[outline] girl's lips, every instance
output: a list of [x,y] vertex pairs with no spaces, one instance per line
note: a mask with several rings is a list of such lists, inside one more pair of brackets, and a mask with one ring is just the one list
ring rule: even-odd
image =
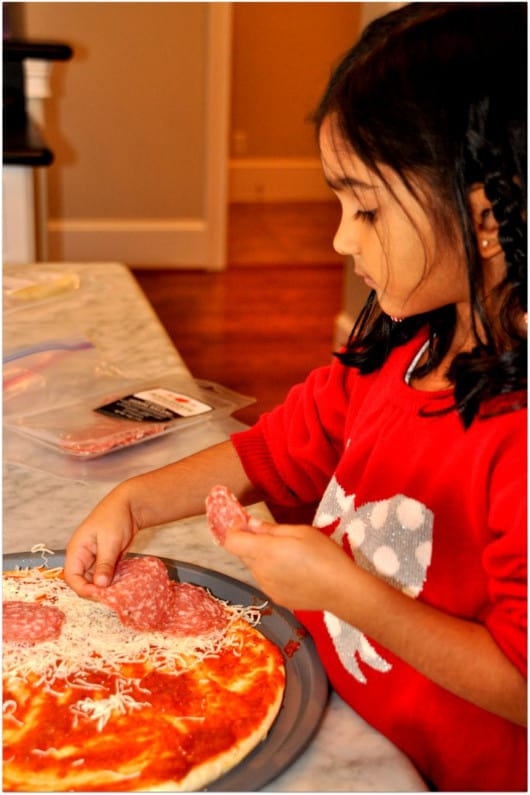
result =
[[366,285],[371,288],[374,289],[376,288],[376,285],[374,281],[367,275],[366,274],[357,272],[357,275],[361,278],[362,278]]

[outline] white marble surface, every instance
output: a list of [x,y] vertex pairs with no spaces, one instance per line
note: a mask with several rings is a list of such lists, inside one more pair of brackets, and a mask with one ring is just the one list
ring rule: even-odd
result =
[[[18,437],[8,439],[8,456],[4,455],[3,527],[3,549],[5,553],[27,551],[40,541],[53,550],[63,549],[76,526],[114,483],[145,468],[156,466],[222,439],[241,425],[229,417],[191,429],[177,439],[175,434],[150,444],[150,454],[145,456],[144,444],[118,454],[119,463],[68,468],[56,453],[45,456]],[[128,371],[151,376],[170,370],[186,376],[188,371],[127,269],[114,263],[61,266],[81,275],[81,288],[76,292],[7,313],[4,317],[4,350],[61,335],[85,334],[104,355],[121,362]],[[322,792],[426,791],[426,786],[408,759],[389,742],[369,726],[333,692],[318,730],[309,746],[291,766],[265,787],[265,791]],[[252,579],[242,564],[212,542],[203,516],[144,531],[137,536],[131,551],[158,555],[200,565],[254,585]],[[267,515],[267,507],[261,504],[251,508],[256,514]]]

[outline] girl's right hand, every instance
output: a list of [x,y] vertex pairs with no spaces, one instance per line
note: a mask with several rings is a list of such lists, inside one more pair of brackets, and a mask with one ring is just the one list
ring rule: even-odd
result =
[[126,480],[112,490],[95,508],[73,534],[67,546],[64,570],[66,582],[81,596],[95,598],[100,588],[108,586],[112,580],[117,562],[129,547],[136,533],[142,528],[153,527],[204,512],[204,497],[216,483],[225,482],[232,492],[249,500],[262,498],[253,488],[231,441],[227,440],[163,467]]
[[68,585],[82,597],[94,598],[101,587],[106,587],[111,583],[117,563],[129,546],[139,528],[134,519],[133,514],[123,488],[117,487],[99,503],[73,534],[67,546],[64,570],[65,579]]

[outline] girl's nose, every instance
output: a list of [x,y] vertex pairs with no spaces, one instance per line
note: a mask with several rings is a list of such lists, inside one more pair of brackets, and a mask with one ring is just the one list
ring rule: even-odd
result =
[[343,256],[352,255],[359,252],[357,250],[358,247],[353,234],[350,223],[348,224],[343,213],[338,227],[333,240],[333,248],[338,254]]

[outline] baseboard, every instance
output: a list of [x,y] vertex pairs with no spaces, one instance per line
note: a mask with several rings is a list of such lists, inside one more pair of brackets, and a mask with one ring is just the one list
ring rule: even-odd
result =
[[229,161],[229,201],[236,203],[298,201],[330,201],[331,195],[323,176],[319,158],[234,158]]
[[[205,219],[160,220],[156,219],[49,219],[47,224],[48,236],[48,259],[52,261],[121,261],[133,266],[181,267],[206,268],[209,262],[208,231]],[[231,160],[229,164],[229,202],[330,201],[330,192],[324,180],[319,158],[242,158]]]
[[4,264],[23,264],[35,261],[35,228],[33,176],[29,168],[22,166],[16,166],[4,165],[2,169],[2,259]]
[[207,225],[203,219],[165,220],[123,219],[92,219],[68,220],[50,219],[48,223],[48,257],[50,261],[119,261],[131,266],[144,266],[187,268],[207,268]]

